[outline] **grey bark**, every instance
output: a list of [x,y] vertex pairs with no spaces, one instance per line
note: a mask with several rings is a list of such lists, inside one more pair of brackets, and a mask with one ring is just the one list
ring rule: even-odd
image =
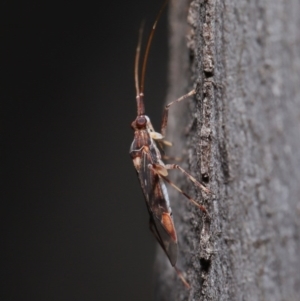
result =
[[174,100],[196,86],[197,96],[171,109],[168,133],[169,140],[174,141],[175,146],[170,153],[174,155],[182,154],[183,160],[181,165],[202,181],[206,181],[214,194],[210,196],[204,195],[182,176],[174,174],[173,181],[207,207],[211,217],[210,222],[203,214],[176,192],[169,189],[179,241],[179,267],[184,270],[192,289],[187,290],[179,280],[162,251],[157,251],[155,300],[269,300],[300,301],[300,95],[300,0],[265,0],[261,1],[229,0],[173,0],[170,6],[170,86],[168,101]]

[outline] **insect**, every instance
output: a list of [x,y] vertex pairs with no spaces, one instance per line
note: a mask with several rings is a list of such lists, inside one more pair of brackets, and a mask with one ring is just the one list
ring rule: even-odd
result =
[[146,67],[149,51],[156,27],[158,21],[168,1],[165,1],[156,18],[149,36],[146,47],[142,66],[141,77],[139,80],[139,65],[141,48],[142,32],[142,26],[140,30],[138,44],[136,49],[134,73],[136,91],[137,109],[137,118],[132,122],[131,126],[134,131],[134,138],[130,148],[130,154],[140,182],[150,217],[150,228],[162,248],[166,254],[171,264],[175,269],[178,275],[183,282],[185,286],[189,288],[189,285],[183,276],[180,270],[176,267],[178,243],[176,231],[172,215],[168,193],[164,182],[168,183],[181,193],[201,210],[208,215],[205,207],[198,203],[168,179],[168,170],[176,169],[182,172],[185,176],[206,193],[211,191],[198,181],[177,164],[165,164],[162,160],[161,150],[164,144],[171,145],[165,138],[169,108],[174,104],[179,102],[195,94],[195,89],[167,105],[164,110],[161,126],[161,133],[155,132],[149,117],[145,115],[144,96],[144,84]]

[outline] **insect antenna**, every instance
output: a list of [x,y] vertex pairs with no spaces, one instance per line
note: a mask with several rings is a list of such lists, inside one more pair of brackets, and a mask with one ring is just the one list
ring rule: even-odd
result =
[[137,46],[136,50],[135,61],[134,70],[135,86],[136,90],[137,110],[137,114],[139,115],[143,115],[145,112],[144,104],[143,99],[143,95],[144,94],[140,93],[139,76],[139,65],[141,48],[142,38],[144,25],[144,21],[143,21],[140,27],[139,32],[139,37]]
[[136,50],[135,65],[135,81],[137,96],[137,107],[138,115],[142,115],[145,113],[144,100],[143,102],[144,94],[144,89],[145,77],[146,69],[149,53],[150,48],[153,38],[158,21],[160,18],[162,13],[168,2],[168,0],[165,0],[165,1],[160,10],[157,16],[153,25],[147,42],[146,49],[144,55],[142,67],[141,76],[140,87],[139,85],[139,81],[138,77],[139,71],[139,62],[142,36],[143,26],[141,26],[138,45]]

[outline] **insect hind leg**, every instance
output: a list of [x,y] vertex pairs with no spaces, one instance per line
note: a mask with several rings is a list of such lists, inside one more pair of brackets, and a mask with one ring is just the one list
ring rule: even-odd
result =
[[180,270],[175,266],[174,267],[174,268],[178,276],[188,290],[189,289],[191,288],[189,283],[187,281],[183,275],[183,272]]
[[211,191],[203,184],[198,181],[190,174],[183,169],[183,168],[176,164],[166,164],[165,167],[168,170],[176,169],[180,171],[191,181],[206,193],[209,194],[211,194]]
[[205,206],[202,205],[197,202],[191,197],[182,190],[170,180],[167,177],[160,175],[163,179],[179,192],[184,195],[187,199],[195,205],[202,211],[207,214],[208,217],[209,215],[205,207]]
[[205,206],[202,205],[196,202],[195,200],[182,190],[175,184],[169,179],[167,177],[167,166],[168,165],[164,166],[157,164],[149,164],[148,167],[154,171],[157,174],[165,181],[182,194],[191,202],[198,207],[198,208],[209,216],[209,215],[205,207]]

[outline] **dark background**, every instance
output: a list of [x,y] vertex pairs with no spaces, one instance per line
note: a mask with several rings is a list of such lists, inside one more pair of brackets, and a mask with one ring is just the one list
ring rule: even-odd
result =
[[[119,300],[152,300],[153,265],[156,243],[148,228],[148,217],[144,201],[133,166],[128,154],[133,135],[130,125],[136,115],[133,63],[139,28],[142,20],[146,20],[148,32],[162,3],[160,0],[136,1],[117,1],[76,2],[30,1],[6,1],[1,4],[1,102],[0,130],[1,138],[1,274],[0,301],[21,300],[39,301],[62,300],[66,301]],[[159,24],[151,50],[146,81],[146,111],[158,129],[167,86],[167,11]]]

